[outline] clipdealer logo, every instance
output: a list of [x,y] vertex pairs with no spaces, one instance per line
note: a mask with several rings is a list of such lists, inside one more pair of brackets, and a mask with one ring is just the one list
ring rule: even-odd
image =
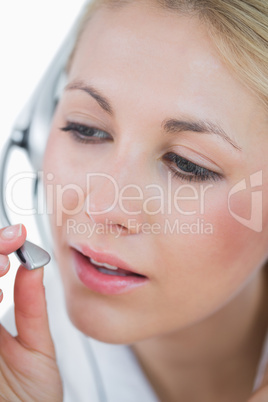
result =
[[261,189],[255,189],[258,187],[262,186],[263,182],[262,177],[262,170],[250,175],[250,186],[253,191],[251,191],[251,215],[249,219],[247,219],[237,214],[231,209],[230,202],[231,198],[236,194],[240,192],[248,189],[247,184],[245,179],[241,180],[234,186],[232,188],[229,192],[228,197],[228,209],[233,218],[244,226],[256,232],[261,232],[263,227],[262,218],[263,195]]
[[[21,172],[10,178],[6,185],[5,192],[5,201],[11,211],[17,214],[25,216],[40,214],[45,214],[50,215],[56,212],[57,217],[57,226],[61,226],[63,222],[63,215],[74,216],[78,214],[83,209],[90,210],[90,217],[97,215],[103,215],[112,210],[117,204],[123,214],[130,216],[133,215],[139,215],[143,211],[150,215],[170,215],[174,212],[181,216],[192,216],[196,215],[205,217],[207,209],[207,200],[209,193],[214,187],[210,184],[205,186],[201,185],[197,188],[190,184],[184,184],[176,188],[172,192],[172,183],[170,175],[168,179],[167,191],[157,184],[148,184],[145,189],[133,184],[120,188],[115,180],[112,176],[101,173],[88,173],[86,176],[86,200],[85,197],[85,189],[80,187],[75,183],[70,183],[63,185],[59,183],[53,184],[54,175],[51,172],[46,175],[47,182],[44,196],[39,194],[36,208],[30,207],[20,206],[15,201],[21,198],[16,197],[16,190],[21,188],[25,191],[27,180],[31,183],[35,182],[36,174],[32,172]],[[249,175],[249,179],[242,179],[232,187],[226,195],[226,200],[228,211],[233,218],[242,225],[256,232],[261,232],[263,227],[263,190],[260,188],[263,184],[263,174],[261,170]],[[91,181],[93,178],[104,179],[112,186],[111,204],[105,206],[104,210],[98,207],[92,210],[90,199],[92,195]],[[250,190],[250,218],[248,219],[233,210],[231,204],[232,198],[240,192],[243,199],[243,192],[247,197]],[[76,205],[72,205],[70,209],[64,205],[64,196],[67,191],[72,191],[76,196],[77,201]],[[128,204],[131,200],[141,202],[141,208],[137,210],[127,209],[124,205],[125,200]],[[37,177],[44,183],[44,173],[40,171]],[[125,192],[130,190],[133,192],[131,197]],[[144,190],[153,192],[145,195]],[[102,185],[107,189],[107,182]],[[56,211],[54,209],[55,205],[58,206]]]

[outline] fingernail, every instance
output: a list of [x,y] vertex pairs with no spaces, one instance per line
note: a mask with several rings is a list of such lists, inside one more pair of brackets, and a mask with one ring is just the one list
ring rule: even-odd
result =
[[15,238],[21,236],[22,232],[22,225],[20,224],[16,224],[18,225],[9,226],[2,230],[1,235],[1,237],[5,240],[10,240]]
[[5,272],[7,269],[9,265],[9,260],[7,256],[1,255],[0,256],[0,272]]

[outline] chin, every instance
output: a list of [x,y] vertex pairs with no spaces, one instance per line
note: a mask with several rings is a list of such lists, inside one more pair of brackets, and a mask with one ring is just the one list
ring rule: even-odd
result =
[[130,344],[137,341],[137,337],[135,331],[136,328],[129,327],[127,317],[121,314],[116,313],[107,307],[99,306],[94,301],[80,302],[73,302],[73,300],[66,300],[67,312],[70,320],[75,327],[85,335],[104,343],[117,344]]

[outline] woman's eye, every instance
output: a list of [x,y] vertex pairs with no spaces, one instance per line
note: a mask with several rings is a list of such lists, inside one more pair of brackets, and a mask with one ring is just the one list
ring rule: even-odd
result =
[[94,142],[95,143],[109,140],[108,141],[112,140],[112,139],[111,135],[110,135],[104,131],[96,128],[83,125],[76,123],[68,123],[68,125],[60,129],[65,132],[69,132],[76,141],[84,143],[90,143]]
[[174,176],[186,181],[208,181],[210,180],[215,181],[220,180],[224,177],[221,174],[217,173],[195,164],[192,162],[172,152],[169,152],[164,156],[164,160],[169,162],[170,168],[174,175]]

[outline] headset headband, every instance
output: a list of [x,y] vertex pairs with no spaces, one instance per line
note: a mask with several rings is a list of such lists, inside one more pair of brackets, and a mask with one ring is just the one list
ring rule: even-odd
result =
[[31,164],[36,171],[41,170],[44,151],[49,133],[52,119],[57,102],[66,82],[65,68],[74,46],[80,21],[85,9],[89,2],[87,1],[60,48],[53,59],[44,75],[30,99],[16,120],[11,135],[11,139],[15,144],[24,148],[28,153]]
[[[65,85],[65,68],[75,42],[80,21],[80,17],[84,14],[84,7],[81,13],[78,17],[66,38],[43,77],[32,96],[16,120],[11,135],[4,148],[0,162],[0,219],[4,226],[11,224],[6,210],[5,199],[5,174],[8,158],[11,150],[16,146],[23,148],[28,154],[31,163],[36,172],[40,171],[42,167],[43,156],[56,104]],[[50,255],[40,247],[26,240],[24,245],[15,252],[21,264],[30,270],[44,266],[50,261]],[[34,192],[37,193],[37,184]]]

